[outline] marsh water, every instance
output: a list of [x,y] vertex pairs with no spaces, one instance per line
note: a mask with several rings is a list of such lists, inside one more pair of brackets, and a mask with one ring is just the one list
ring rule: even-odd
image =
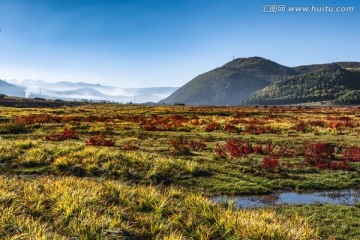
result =
[[327,203],[331,204],[352,205],[360,203],[360,189],[348,189],[346,190],[327,191],[319,192],[309,192],[303,193],[291,192],[275,193],[266,195],[238,196],[226,196],[214,197],[212,200],[216,203],[224,203],[230,200],[234,202],[235,207],[242,208],[254,208],[269,207],[279,205],[285,205],[308,204],[323,204]]

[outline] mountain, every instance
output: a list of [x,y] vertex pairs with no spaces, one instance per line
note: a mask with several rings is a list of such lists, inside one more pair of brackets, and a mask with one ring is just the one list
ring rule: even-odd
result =
[[73,100],[81,100],[112,101],[122,103],[132,102],[136,103],[157,102],[166,97],[178,89],[175,87],[161,87],[139,88],[122,88],[110,86],[106,86],[99,84],[95,84],[80,82],[68,82],[64,81],[51,83],[41,80],[23,80],[15,85],[2,81],[4,86],[12,86],[13,88],[17,88],[21,90],[19,93],[5,91],[0,83],[0,92],[8,95],[32,98],[36,97],[50,99]]
[[[329,64],[304,66],[293,68],[300,73],[298,75],[290,76],[284,79],[274,83],[254,93],[249,97],[241,102],[244,104],[298,104],[312,102],[320,102],[324,101],[339,104],[360,104],[360,72],[357,70],[360,63],[347,64],[343,63],[335,63]],[[340,66],[348,67],[347,69]]]
[[10,84],[4,81],[0,80],[0,94],[10,95],[11,96],[24,97],[25,95],[25,88],[16,86],[17,85]]
[[249,57],[236,59],[220,67],[205,73],[194,78],[171,95],[160,102],[166,104],[184,103],[190,105],[228,105],[251,104],[285,104],[302,103],[324,101],[330,101],[337,104],[360,104],[359,98],[360,92],[360,62],[339,62],[327,64],[317,64],[294,67],[288,67],[260,57]]
[[200,75],[196,77],[168,97],[160,102],[166,104],[183,103],[193,105],[232,105],[237,103],[256,91],[268,85],[285,77],[298,73],[291,68],[281,65],[269,60],[259,57],[252,57],[250,58],[242,58],[236,59],[220,67]]

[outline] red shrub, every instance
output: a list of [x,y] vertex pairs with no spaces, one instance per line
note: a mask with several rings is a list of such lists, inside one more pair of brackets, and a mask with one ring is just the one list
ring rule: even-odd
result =
[[249,120],[249,124],[254,126],[259,125],[261,126],[262,125],[265,123],[264,121],[258,118],[252,118]]
[[233,140],[228,140],[226,143],[225,148],[231,157],[236,158],[241,157],[243,156],[243,152],[241,150],[242,146],[242,142],[232,139]]
[[235,139],[230,139],[226,142],[225,147],[225,148],[231,157],[236,158],[241,157],[246,154],[249,154],[254,152],[254,150],[251,144],[243,142],[243,141]]
[[320,163],[326,165],[324,166],[328,166],[330,162],[330,160],[334,158],[334,146],[330,144],[326,143],[324,143],[318,142],[320,143],[315,143],[311,144],[306,147],[305,156],[304,154],[305,159],[309,164],[313,166],[317,166]]
[[71,129],[64,129],[62,133],[58,134],[56,134],[54,133],[46,136],[45,139],[51,141],[62,141],[68,139],[79,139],[79,137],[75,130]]
[[352,147],[346,148],[342,153],[342,158],[345,160],[353,162],[360,162],[360,147],[356,147],[354,146]]
[[355,170],[355,168],[351,166],[345,161],[340,161],[342,162],[331,162],[329,168],[332,170],[342,170],[351,171]]
[[340,130],[344,128],[353,128],[355,126],[350,117],[345,116],[343,117],[336,118],[334,117],[328,117],[327,119],[329,120],[328,125],[329,128],[334,128],[332,129]]
[[211,132],[215,130],[219,130],[220,128],[220,124],[215,122],[213,122],[209,124],[205,127],[205,131],[207,132]]
[[330,121],[329,123],[328,121],[328,127],[333,129],[338,130],[341,128],[341,123],[339,122],[334,121]]
[[170,152],[176,155],[189,155],[190,153],[190,149],[188,141],[185,137],[181,136],[180,137],[172,139],[171,138],[169,143],[170,145]]
[[270,142],[268,142],[265,146],[259,145],[257,145],[253,147],[253,152],[256,154],[273,156],[282,157],[293,157],[297,155],[296,149],[292,147],[288,147],[282,146],[276,148],[276,146]]
[[[349,165],[347,161],[351,161],[352,157],[352,148],[348,152],[346,149],[343,153],[343,161],[333,161],[334,157],[334,146],[330,144],[324,143],[313,143],[315,144],[310,144],[306,146],[305,155],[304,154],[305,159],[311,166],[315,166],[319,169],[324,170],[322,169],[338,170],[353,171],[355,168]],[[355,153],[356,155],[356,150]]]
[[33,115],[21,116],[14,119],[14,122],[18,123],[29,124],[39,124],[57,122],[61,122],[61,117],[56,116],[52,115],[40,114],[38,115]]
[[324,121],[318,120],[312,120],[314,121],[310,121],[307,123],[311,126],[324,127],[326,126],[326,124]]
[[279,165],[279,159],[276,157],[271,157],[267,156],[265,157],[264,157],[262,161],[262,165],[263,169],[272,171],[276,169]]
[[327,167],[324,162],[318,162],[316,165],[317,168],[321,170],[323,170],[327,168]]
[[62,134],[63,137],[66,138],[78,138],[76,131],[72,129],[65,129]]
[[305,133],[306,132],[310,129],[309,128],[308,124],[303,121],[301,121],[297,123],[293,126],[293,129],[297,130],[296,131]]
[[256,134],[257,135],[267,133],[274,133],[277,131],[270,126],[264,126],[252,124],[248,125],[245,129],[245,131],[246,131],[250,133]]
[[90,136],[87,142],[86,143],[87,145],[96,146],[113,146],[115,145],[115,141],[106,137],[106,135],[102,133],[99,134],[95,136]]
[[157,130],[157,129],[155,125],[150,123],[151,124],[142,124],[140,125],[143,130],[148,131],[153,131]]
[[206,144],[201,141],[190,140],[189,139],[188,144],[191,150],[198,151],[203,151],[206,146]]
[[347,116],[344,116],[337,118],[341,121],[345,121],[346,122],[351,121],[351,118]]
[[227,124],[224,128],[225,131],[232,133],[238,132],[238,128],[231,124]]
[[256,145],[254,148],[254,153],[257,154],[264,154],[264,151],[261,145]]
[[266,145],[264,151],[263,149],[264,153],[264,154],[269,155],[274,155],[274,151],[275,147],[271,142],[268,142]]
[[179,115],[162,116],[160,115],[151,115],[151,116],[141,119],[140,123],[140,127],[145,130],[148,131],[175,131],[189,121],[190,120],[186,118]]

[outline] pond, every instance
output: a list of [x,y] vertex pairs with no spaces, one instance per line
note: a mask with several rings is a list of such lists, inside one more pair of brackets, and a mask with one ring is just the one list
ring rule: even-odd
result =
[[256,208],[269,207],[279,205],[285,205],[308,204],[318,204],[323,203],[347,205],[353,205],[360,202],[360,189],[349,189],[345,190],[340,190],[317,192],[308,192],[304,193],[290,192],[276,193],[265,195],[229,196],[222,196],[211,198],[216,203],[224,203],[228,201],[234,201],[234,206],[238,208]]

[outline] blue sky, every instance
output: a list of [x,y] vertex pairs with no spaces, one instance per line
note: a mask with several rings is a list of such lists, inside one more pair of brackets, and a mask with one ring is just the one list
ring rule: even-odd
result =
[[[289,66],[340,61],[360,61],[360,1],[320,0],[309,1],[285,0],[171,0],[136,1],[106,0],[100,1],[88,0],[0,0],[0,79],[10,80],[39,79],[51,82],[60,81],[79,81],[124,87],[180,86],[202,73],[222,65],[236,57],[261,56]],[[290,6],[352,6],[355,10],[350,13],[289,13],[262,13],[262,5],[279,5]]]

